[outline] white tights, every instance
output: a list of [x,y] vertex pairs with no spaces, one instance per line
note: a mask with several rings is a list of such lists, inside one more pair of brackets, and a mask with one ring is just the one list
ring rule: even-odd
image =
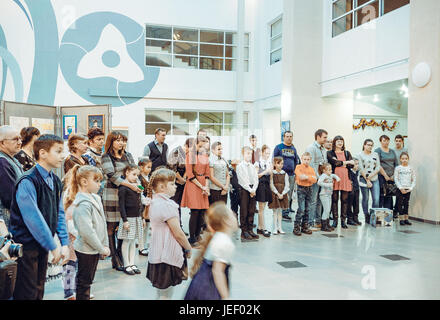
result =
[[131,266],[135,264],[134,259],[135,261],[135,253],[136,251],[135,240],[124,239],[121,248],[124,266],[125,267]]
[[282,229],[281,223],[282,219],[282,209],[280,208],[276,209],[273,209],[273,234],[281,233],[285,233],[284,232]]
[[173,292],[173,286],[171,286],[165,289],[157,289],[157,295],[156,300],[171,300],[171,299]]
[[139,244],[139,249],[140,251],[144,249],[148,248],[148,234],[149,230],[150,222],[146,222],[145,227],[144,229],[143,227],[142,240]]

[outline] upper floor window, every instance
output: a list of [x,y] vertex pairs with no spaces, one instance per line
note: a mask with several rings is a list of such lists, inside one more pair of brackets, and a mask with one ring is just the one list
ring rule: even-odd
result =
[[279,19],[270,25],[270,40],[271,41],[270,48],[270,65],[274,64],[277,62],[281,61],[282,57],[282,18]]
[[334,37],[346,31],[350,30],[390,12],[410,3],[410,0],[332,0],[332,36]]
[[[235,135],[234,113],[230,112],[214,111],[215,112],[205,111],[191,111],[167,110],[163,109],[159,110],[151,109],[145,109],[145,135],[154,135],[154,133],[157,128],[162,128],[166,130],[168,135],[178,135],[195,136],[199,129],[205,129],[209,136],[231,136]],[[248,112],[244,112],[243,125],[244,134],[248,132],[249,124],[248,125],[249,117]]]
[[[206,30],[168,26],[146,25],[146,65],[151,66],[180,68],[201,69],[232,71],[236,70],[238,52],[237,45],[237,34],[234,32],[210,30]],[[245,33],[244,68],[245,72],[249,70],[249,33]]]

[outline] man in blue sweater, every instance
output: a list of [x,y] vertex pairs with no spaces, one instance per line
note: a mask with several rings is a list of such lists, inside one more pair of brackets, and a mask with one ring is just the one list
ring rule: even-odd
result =
[[[15,241],[23,244],[23,256],[18,259],[17,276],[14,296],[14,300],[43,300],[48,260],[48,253],[51,252],[54,258],[52,263],[57,264],[61,258],[66,261],[69,257],[69,242],[62,199],[62,187],[61,180],[51,171],[56,168],[60,168],[63,162],[63,139],[53,135],[43,135],[35,141],[33,148],[37,165],[22,176],[17,183],[12,197],[10,230]],[[54,238],[56,232],[62,245],[61,249],[56,243]]]
[[297,151],[292,142],[293,140],[293,135],[292,131],[286,131],[283,135],[283,142],[275,147],[273,155],[273,158],[278,156],[283,158],[284,162],[283,170],[288,174],[289,178],[289,191],[288,195],[289,199],[289,209],[283,211],[283,219],[287,221],[292,221],[289,215],[290,212],[294,210],[291,209],[292,198],[291,196],[294,189],[295,181],[295,174],[294,174],[296,166],[301,163],[300,159],[297,153]]

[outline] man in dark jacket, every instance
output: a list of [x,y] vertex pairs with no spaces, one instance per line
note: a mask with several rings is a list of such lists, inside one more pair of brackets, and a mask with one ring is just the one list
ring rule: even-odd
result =
[[168,146],[165,142],[166,134],[166,130],[161,128],[155,129],[155,140],[146,145],[144,149],[143,157],[148,157],[152,162],[152,173],[157,168],[161,166],[167,166],[167,160]]
[[23,173],[22,166],[13,156],[20,151],[22,143],[19,132],[10,126],[0,126],[0,182],[1,180],[0,189],[0,220],[2,220],[6,227],[9,228],[9,220],[12,198],[16,182]]
[[283,211],[283,219],[287,221],[292,221],[289,215],[289,213],[294,211],[291,208],[292,198],[292,194],[294,189],[295,183],[295,174],[294,174],[296,166],[301,163],[300,159],[297,153],[297,151],[292,142],[293,140],[293,135],[292,131],[286,131],[283,135],[283,142],[275,147],[273,155],[273,158],[278,156],[283,158],[284,162],[283,170],[288,174],[289,178],[289,191],[288,195],[289,201],[289,209]]

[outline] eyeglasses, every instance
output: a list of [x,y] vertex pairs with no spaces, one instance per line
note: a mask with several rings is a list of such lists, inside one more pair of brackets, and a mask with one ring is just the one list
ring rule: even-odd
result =
[[366,144],[366,146],[371,146],[372,148],[373,144]]

